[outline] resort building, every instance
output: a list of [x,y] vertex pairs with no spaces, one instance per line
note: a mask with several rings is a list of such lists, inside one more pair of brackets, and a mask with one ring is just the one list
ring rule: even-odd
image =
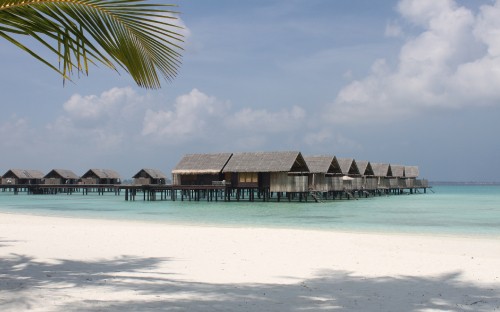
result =
[[81,184],[108,185],[121,184],[121,177],[116,171],[108,169],[89,169],[81,178]]
[[371,163],[368,161],[360,160],[356,160],[356,163],[359,171],[361,175],[362,179],[363,190],[375,190],[376,188],[376,181],[377,180],[373,179],[374,175],[373,169]]
[[416,180],[419,175],[419,170],[418,166],[404,166],[405,188],[406,187],[410,187],[423,186],[427,187],[429,185],[417,185],[417,182],[422,182],[422,180]]
[[69,184],[77,184],[79,180],[79,176],[76,175],[73,171],[64,169],[54,169],[44,176],[44,184],[56,185]]
[[309,170],[301,152],[291,152],[256,152],[236,153],[232,155],[223,170],[225,179],[230,182],[231,186],[235,188],[255,188],[272,192],[308,192],[308,180]]
[[309,179],[309,190],[319,192],[341,191],[343,187],[342,173],[338,162],[335,156],[305,156],[304,158],[308,167],[310,172]]
[[362,178],[358,167],[356,161],[352,158],[337,158],[343,177],[342,176],[343,182],[343,190],[360,190],[363,186],[363,178]]
[[9,169],[6,173],[2,175],[2,184],[11,185],[29,185],[42,184],[44,175],[41,171],[36,170],[14,169]]
[[165,185],[167,180],[167,176],[162,172],[160,170],[154,169],[141,169],[138,173],[133,176],[133,184],[136,185]]
[[220,182],[224,180],[224,176],[222,172],[223,168],[228,162],[232,155],[231,153],[219,153],[217,154],[188,154],[184,156],[172,171],[173,185],[211,185],[216,181]]
[[372,168],[374,173],[374,178],[376,182],[377,189],[383,189],[381,190],[389,189],[390,186],[389,179],[392,175],[391,167],[389,164],[381,163],[371,163]]

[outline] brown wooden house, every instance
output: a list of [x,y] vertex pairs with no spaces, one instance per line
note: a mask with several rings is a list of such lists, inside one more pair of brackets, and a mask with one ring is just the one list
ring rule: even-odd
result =
[[358,167],[356,161],[352,158],[337,158],[338,162],[340,166],[343,177],[343,188],[346,190],[360,190],[363,186],[363,178],[362,178]]
[[219,153],[215,154],[188,154],[184,156],[172,171],[173,181],[173,185],[211,185],[216,181],[220,182],[224,180],[224,176],[222,172],[223,168],[228,162],[232,155],[231,153]]
[[155,169],[141,169],[138,173],[133,176],[134,181],[133,184],[136,185],[165,185],[166,183],[167,177],[164,173],[159,170]]
[[22,185],[41,184],[43,183],[43,179],[44,175],[41,171],[36,170],[16,169],[9,169],[6,173],[2,175],[2,184]]
[[389,181],[389,177],[392,177],[391,165],[384,163],[371,163],[374,174],[373,180],[374,179],[375,179],[377,187],[377,189],[386,189],[390,187]]
[[[404,178],[406,186],[407,187],[413,187],[417,186],[416,184],[417,178],[419,175],[419,170],[418,166],[404,166]],[[425,185],[423,186],[427,186],[429,185]]]
[[54,169],[44,176],[44,184],[56,185],[59,184],[77,184],[79,179],[79,178],[73,171],[64,169]]
[[305,156],[304,158],[308,167],[310,172],[309,179],[309,189],[313,191],[325,192],[334,191],[339,191],[343,189],[342,173],[338,162],[335,156]]
[[81,178],[81,183],[84,184],[107,185],[121,184],[121,178],[119,174],[115,171],[110,169],[89,169]]
[[301,152],[247,152],[233,154],[226,165],[223,170],[224,176],[226,180],[231,182],[232,187],[239,188],[256,188],[268,190],[271,192],[308,192],[308,180],[309,170]]
[[406,183],[405,184],[404,177],[404,166],[402,165],[398,165],[390,164],[392,176],[389,179],[389,184],[390,188],[395,189],[395,188],[404,187]]

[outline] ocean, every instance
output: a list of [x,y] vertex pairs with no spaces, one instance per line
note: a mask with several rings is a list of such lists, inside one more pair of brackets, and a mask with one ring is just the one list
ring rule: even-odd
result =
[[258,227],[327,230],[367,232],[454,235],[461,236],[500,236],[500,185],[478,186],[462,185],[441,185],[433,187],[424,194],[378,196],[356,200],[337,200],[320,203],[308,202],[232,202],[159,201],[151,202],[141,200],[142,196],[138,195],[136,201],[124,201],[124,194],[117,196],[110,193],[105,195],[89,194],[28,195],[24,193],[15,195],[11,192],[0,192],[0,212],[48,216],[120,220],[135,220],[168,224],[183,224],[224,227]]

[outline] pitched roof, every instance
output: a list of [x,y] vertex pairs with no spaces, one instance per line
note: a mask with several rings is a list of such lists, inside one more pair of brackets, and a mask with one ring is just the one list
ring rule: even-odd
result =
[[371,163],[372,168],[375,176],[380,177],[384,177],[389,176],[389,172],[390,166],[389,164],[379,163]]
[[64,169],[54,169],[44,176],[44,178],[48,178],[50,177],[57,176],[62,178],[73,179],[79,179],[79,178],[73,171]]
[[9,177],[12,175],[19,179],[41,179],[45,176],[44,175],[41,171],[36,170],[16,169],[10,169],[2,176],[5,177]]
[[82,178],[85,178],[95,176],[101,179],[119,179],[120,175],[115,171],[110,169],[89,169],[83,176],[82,174]]
[[341,173],[340,166],[335,156],[304,156],[304,160],[305,160],[310,172],[313,173],[322,173],[339,174]]
[[352,158],[337,158],[338,163],[339,163],[342,174],[347,175],[352,174],[350,175],[355,175],[360,174],[360,172],[356,164],[356,161]]
[[405,171],[404,176],[408,178],[415,178],[419,176],[419,170],[418,166],[405,166],[404,169]]
[[142,172],[145,172],[150,178],[161,179],[166,179],[167,177],[162,171],[155,169],[141,169],[138,173],[133,176],[132,178],[138,178]]
[[234,153],[224,168],[222,172],[309,172],[309,169],[301,153],[294,151],[289,151],[285,152],[256,152]]
[[373,176],[374,174],[373,169],[370,162],[368,161],[364,161],[356,160],[356,163],[358,168],[361,175],[368,176]]
[[188,154],[184,156],[172,171],[172,174],[215,174],[220,173],[230,158],[232,154],[230,153],[219,153],[215,154]]
[[395,177],[403,177],[404,175],[404,168],[406,168],[402,165],[392,165],[391,163],[391,168],[392,176]]

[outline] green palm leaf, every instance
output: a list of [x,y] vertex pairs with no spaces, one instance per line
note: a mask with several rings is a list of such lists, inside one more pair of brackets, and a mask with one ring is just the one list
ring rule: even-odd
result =
[[[130,74],[139,86],[147,88],[160,88],[160,76],[169,81],[175,77],[180,66],[182,35],[178,32],[182,28],[174,24],[175,12],[169,9],[174,5],[158,4],[150,4],[143,0],[0,0],[0,36],[17,46],[61,74],[64,80],[70,79],[71,75],[75,72],[88,74],[88,63],[100,63],[115,70],[120,67]],[[59,62],[58,66],[53,65],[51,61],[44,58],[19,41],[24,36],[28,36],[38,41],[55,54]]]

